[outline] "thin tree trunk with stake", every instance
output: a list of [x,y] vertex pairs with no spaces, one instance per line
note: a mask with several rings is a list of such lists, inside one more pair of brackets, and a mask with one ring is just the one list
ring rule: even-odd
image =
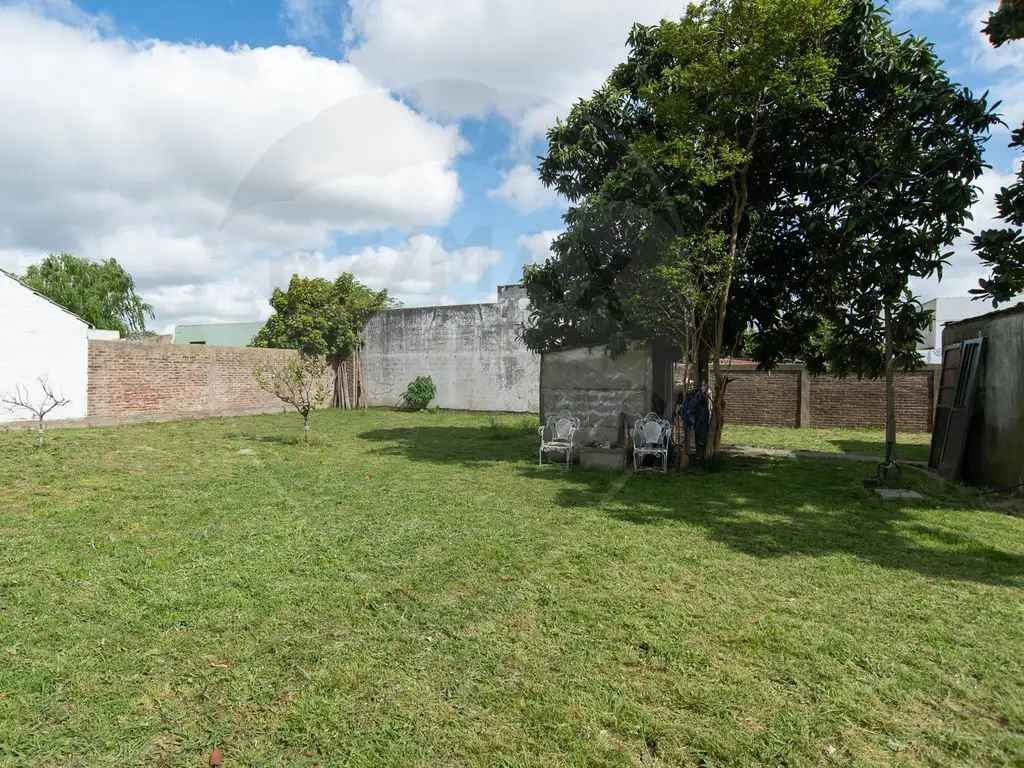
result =
[[55,409],[69,404],[70,400],[54,395],[47,376],[43,375],[37,380],[43,393],[42,401],[37,405],[32,401],[30,391],[27,386],[22,390],[21,385],[16,385],[13,391],[0,395],[0,404],[11,412],[20,409],[26,410],[33,415],[38,422],[37,432],[39,448],[44,445],[44,418]]
[[895,365],[895,350],[891,308],[886,304],[884,311],[885,339],[885,386],[886,408],[886,451],[885,462],[887,468],[894,460],[895,445],[897,438],[894,383]]

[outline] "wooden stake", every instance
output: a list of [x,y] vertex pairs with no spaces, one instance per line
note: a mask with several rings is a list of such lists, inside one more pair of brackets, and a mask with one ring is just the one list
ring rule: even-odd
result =
[[360,352],[359,361],[359,373],[360,387],[362,395],[363,409],[368,408],[368,401],[367,390],[364,373],[364,369],[363,367],[361,354]]
[[341,386],[341,409],[349,409],[348,393],[347,365],[345,360],[342,360],[339,365]]

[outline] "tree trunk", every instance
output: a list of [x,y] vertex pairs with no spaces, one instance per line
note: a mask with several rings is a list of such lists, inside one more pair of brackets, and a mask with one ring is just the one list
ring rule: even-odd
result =
[[695,377],[695,383],[697,388],[709,383],[709,348],[703,339],[698,339],[698,347]]
[[39,418],[38,434],[39,448],[43,447],[44,443],[44,432],[43,417]]
[[304,413],[304,434],[305,444],[308,446],[310,442],[310,438],[309,415]]
[[895,405],[894,377],[895,371],[895,353],[891,309],[887,304],[884,309],[885,339],[885,386],[886,408],[886,464],[891,463],[895,458],[894,454],[897,437]]
[[721,362],[724,333],[730,291],[737,257],[739,232],[744,216],[748,198],[747,176],[749,161],[733,181],[734,205],[731,223],[728,258],[718,304],[718,311],[715,320],[715,339],[711,362],[714,373],[714,399],[708,448],[708,456],[713,459],[719,450],[725,421],[726,406],[727,372],[723,372]]
[[708,458],[715,458],[721,446],[725,420],[727,397],[726,393],[729,380],[726,374],[719,379],[716,371],[716,378],[714,396],[712,407],[707,453]]

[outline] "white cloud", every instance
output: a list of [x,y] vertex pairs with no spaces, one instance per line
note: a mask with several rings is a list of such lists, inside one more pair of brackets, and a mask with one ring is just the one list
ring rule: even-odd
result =
[[[150,292],[146,297],[154,306],[157,311],[157,322],[164,332],[170,332],[174,324],[202,324],[220,322],[243,322],[264,320],[269,317],[270,309],[268,301],[269,295],[251,283],[237,277],[232,279],[200,284],[165,286]],[[168,322],[164,318],[174,318],[174,322]]]
[[424,106],[433,113],[449,116],[477,116],[492,108],[515,120],[524,139],[539,135],[579,97],[588,95],[603,83],[615,64],[625,59],[627,38],[633,22],[654,23],[663,18],[678,18],[687,4],[686,0],[557,0],[524,0],[514,3],[503,0],[453,0],[430,3],[419,0],[350,0],[347,17],[348,59],[392,89],[417,92]]
[[333,5],[332,0],[283,0],[281,6],[281,17],[289,37],[296,40],[308,40],[325,36],[329,29],[325,18]]
[[[161,327],[167,324],[161,318],[171,317],[179,324],[262,320],[270,315],[269,298],[274,288],[286,289],[293,275],[334,280],[344,272],[352,272],[357,279],[376,290],[387,288],[390,294],[410,306],[428,306],[461,303],[468,300],[453,298],[454,290],[467,286],[476,286],[476,295],[469,302],[493,300],[496,280],[493,270],[501,261],[503,254],[490,248],[474,246],[448,250],[440,238],[422,233],[396,246],[369,247],[354,253],[331,257],[320,251],[299,251],[267,258],[251,259],[244,269],[225,270],[220,278],[200,283],[174,279],[145,294],[156,309]],[[5,255],[0,251],[0,266]]]
[[907,14],[919,12],[937,12],[945,10],[948,4],[949,0],[897,0],[895,11]]
[[[986,90],[990,91],[989,103],[1001,102],[999,112],[1011,130],[1018,128],[1024,121],[1024,48],[1017,44],[1009,44],[996,48],[981,31],[990,13],[997,7],[997,3],[986,0],[976,0],[959,18],[961,28],[965,34],[966,45],[963,52],[973,80],[983,82],[983,87],[972,88],[978,95]],[[1008,131],[1000,128],[995,131],[990,147],[1008,141]]]
[[358,279],[376,290],[387,288],[397,295],[428,297],[439,294],[459,285],[475,285],[484,288],[493,284],[492,270],[502,261],[502,253],[491,248],[474,246],[448,251],[439,237],[418,234],[399,247],[366,248],[359,253],[331,260],[340,270],[350,272]]
[[507,171],[502,172],[502,182],[499,187],[488,192],[489,197],[504,201],[517,210],[524,213],[531,213],[560,203],[561,199],[556,191],[545,186],[541,181],[535,169],[527,165],[520,164]]
[[65,251],[94,259],[114,257],[127,266],[158,311],[158,324],[196,315],[236,320],[248,308],[252,253],[326,248],[335,232],[368,232],[445,224],[462,200],[454,161],[467,148],[456,127],[433,123],[382,91],[353,65],[316,57],[296,46],[259,49],[128,41],[65,2],[49,0],[41,16],[37,6],[0,6],[0,169],[0,255],[18,269],[49,251]]
[[[941,283],[937,277],[925,281],[913,279],[910,286],[919,297],[926,301],[938,296],[968,296],[970,290],[978,287],[979,280],[987,275],[984,266],[972,249],[972,235],[963,235],[953,246],[954,254],[948,267],[944,269]],[[976,233],[992,228],[999,228],[1003,225],[998,218],[995,197],[1002,187],[1013,183],[1014,174],[1003,174],[990,170],[979,181],[980,192],[978,201],[972,209],[973,221],[968,223],[969,228]]]
[[521,247],[524,258],[520,259],[524,264],[538,264],[547,261],[552,255],[551,246],[554,239],[564,232],[561,230],[552,230],[519,237],[518,242]]

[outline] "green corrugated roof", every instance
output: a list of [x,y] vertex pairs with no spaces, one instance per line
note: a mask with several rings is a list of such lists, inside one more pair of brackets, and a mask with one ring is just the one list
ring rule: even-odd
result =
[[264,322],[249,322],[247,323],[233,323],[198,325],[188,325],[176,326],[174,332],[174,344],[202,343],[211,346],[242,347],[248,346],[254,337],[264,326]]

